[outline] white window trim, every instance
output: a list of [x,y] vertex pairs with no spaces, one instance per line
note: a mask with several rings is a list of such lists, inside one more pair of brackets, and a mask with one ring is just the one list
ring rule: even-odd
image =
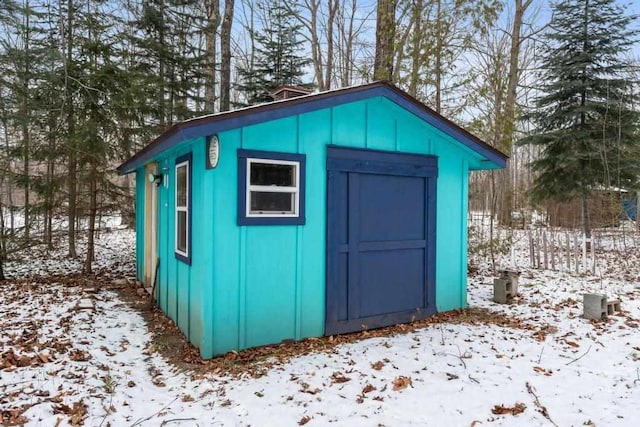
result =
[[[245,214],[247,218],[266,217],[283,217],[294,218],[299,217],[300,207],[300,161],[293,161],[272,159],[252,158],[246,158],[246,181]],[[293,165],[295,168],[295,186],[263,186],[250,184],[251,172],[251,164],[258,163],[282,165]],[[294,195],[293,212],[287,213],[271,211],[267,211],[257,212],[251,211],[251,191],[279,193],[291,193]]]
[[[176,164],[175,169],[175,219],[174,223],[175,235],[175,253],[176,253],[187,258],[189,257],[189,189],[190,182],[189,173],[190,163],[188,159],[184,161]],[[178,170],[182,167],[186,167],[186,172],[185,176],[186,180],[186,202],[185,206],[178,206]],[[185,251],[178,250],[178,236],[179,232],[178,221],[178,212],[185,212]]]

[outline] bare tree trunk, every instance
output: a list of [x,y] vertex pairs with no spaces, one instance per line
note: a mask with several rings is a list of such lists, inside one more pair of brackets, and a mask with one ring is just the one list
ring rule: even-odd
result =
[[[393,66],[392,81],[399,81],[401,76],[402,69],[401,66],[402,62],[405,58],[405,53],[403,48],[413,31],[414,20],[410,19],[406,28],[404,28],[400,34],[396,29],[396,33],[394,37],[394,45],[400,46],[393,51],[395,64]],[[410,6],[408,5],[400,11],[400,15],[396,20],[401,23],[404,19],[406,14],[410,12]]]
[[378,0],[376,32],[376,46],[374,68],[374,80],[384,80],[391,81],[393,74],[394,44],[395,36],[395,18],[396,0]]
[[[504,118],[502,122],[499,148],[506,154],[511,155],[512,151],[513,139],[516,118],[515,113],[517,88],[520,77],[520,73],[519,62],[522,38],[521,34],[524,14],[533,0],[515,0],[516,9],[514,15],[512,27],[509,60],[509,70],[506,95],[504,105]],[[503,181],[501,215],[503,223],[511,225],[512,221],[512,215],[514,204],[514,186],[512,181],[511,170],[514,166],[514,162],[510,161],[503,175]]]
[[[7,166],[5,171],[3,171],[3,175],[6,171],[6,182],[7,197],[9,216],[9,233],[13,235],[15,227],[14,215],[12,207],[13,207],[13,188],[11,176],[11,167],[9,162],[7,162]],[[4,113],[1,120],[4,131],[5,147],[6,153],[10,153],[9,132],[9,127],[7,117]]]
[[639,233],[640,231],[640,191],[636,192],[636,229]]
[[495,272],[496,265],[495,254],[495,241],[494,237],[495,219],[497,208],[496,184],[495,179],[495,170],[490,170],[491,186],[490,216],[489,239],[489,251],[491,259],[492,264],[492,268]]
[[422,26],[423,0],[416,0],[414,7],[413,19],[414,23],[414,27],[412,45],[411,62],[411,71],[408,91],[411,96],[416,97],[417,93],[418,85],[420,78],[419,74],[421,63],[422,39],[423,41]]
[[[6,258],[6,245],[5,236],[6,238],[3,207],[1,195],[0,197],[0,281],[6,280],[5,279],[3,268],[3,264]],[[0,183],[4,182],[0,179]]]
[[338,20],[339,34],[341,39],[340,48],[341,54],[339,83],[343,87],[353,85],[354,53],[354,47],[356,40],[356,36],[362,28],[362,26],[354,26],[356,10],[358,4],[357,0],[351,0],[350,13],[347,18],[345,13],[346,7],[340,8],[340,19]]
[[206,112],[213,113],[215,108],[215,98],[216,74],[215,70],[216,56],[216,35],[220,20],[219,0],[209,0],[207,3],[207,13],[208,23],[206,31],[206,46],[207,66],[206,71],[205,104]]
[[501,144],[500,148],[507,154],[511,154],[512,143],[515,126],[515,114],[517,87],[520,76],[519,62],[522,38],[521,34],[524,15],[531,4],[532,0],[515,0],[516,9],[514,15],[511,37],[511,41],[509,61],[509,71],[506,96],[504,109],[506,117],[504,121]]
[[67,38],[66,43],[67,55],[66,59],[65,98],[67,113],[68,177],[67,175],[68,203],[68,256],[73,258],[77,256],[75,227],[77,218],[77,153],[75,139],[75,127],[74,118],[73,97],[69,75],[70,71],[69,68],[72,64],[73,56],[73,20],[74,16],[73,5],[73,0],[68,0],[67,21]]
[[318,19],[318,12],[320,5],[320,0],[309,0],[305,2],[309,12],[309,17],[308,21],[301,17],[298,18],[307,28],[310,34],[311,54],[315,77],[320,91],[326,91],[325,85],[322,55],[318,33],[318,27],[317,23]]
[[230,107],[231,69],[231,32],[233,20],[234,8],[234,0],[225,0],[225,6],[224,15],[221,32],[221,65],[220,88],[220,111],[228,111]]
[[[46,181],[47,189],[45,195],[45,234],[44,239],[49,250],[53,249],[53,231],[52,227],[53,223],[53,211],[54,197],[52,187],[53,189],[54,171],[54,161],[51,159],[47,159],[47,166]],[[50,149],[53,144],[50,142]]]
[[84,266],[84,274],[92,274],[92,263],[94,258],[95,248],[94,242],[95,232],[95,223],[97,211],[97,170],[96,165],[92,162],[90,175],[89,214],[89,218],[86,256]]
[[24,192],[24,236],[27,241],[30,237],[30,146],[29,119],[31,114],[29,103],[30,47],[30,32],[31,28],[30,17],[31,11],[29,1],[26,1],[24,7],[25,12],[24,33],[23,39],[24,47],[24,70],[23,68],[24,75],[22,79],[23,92],[21,102],[21,118],[23,166]]
[[441,114],[442,84],[442,76],[443,72],[442,68],[443,42],[442,26],[441,5],[441,0],[437,0],[436,5],[436,39],[435,62],[434,72],[435,86],[435,109],[437,113]]
[[[167,115],[166,101],[165,97],[166,93],[166,83],[167,79],[166,72],[166,67],[164,55],[162,55],[159,61],[158,67],[159,81],[158,93],[159,99],[159,116],[160,120],[159,124],[162,131],[164,131],[165,126],[167,123],[171,124],[173,120]],[[159,4],[160,12],[159,18],[161,21],[159,24],[159,43],[164,46],[165,42],[165,12],[166,14],[164,0],[160,0]],[[170,107],[172,102],[170,101]]]
[[334,25],[336,14],[340,5],[338,0],[328,0],[328,9],[327,32],[327,52],[326,69],[324,86],[325,90],[331,89],[331,83],[333,79],[334,55]]
[[[4,259],[4,255],[1,250],[0,253],[0,282],[6,280],[3,269]],[[0,226],[0,230],[1,236],[4,236],[4,221],[1,217],[0,220],[1,223]]]

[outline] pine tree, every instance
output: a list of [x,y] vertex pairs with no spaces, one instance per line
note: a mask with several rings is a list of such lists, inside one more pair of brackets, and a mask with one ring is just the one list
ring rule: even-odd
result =
[[304,83],[305,67],[311,64],[311,60],[303,56],[302,49],[303,42],[300,38],[301,25],[292,12],[281,1],[275,4],[267,3],[258,5],[266,11],[266,20],[263,24],[261,31],[257,31],[253,36],[256,44],[255,66],[237,67],[241,82],[237,87],[246,96],[246,104],[251,105],[259,103],[272,101],[271,92],[279,86],[287,85],[307,87],[311,87],[311,83]]
[[141,4],[134,2],[130,3],[130,12],[133,18],[128,24],[136,30],[131,32],[129,41],[132,51],[127,53],[133,60],[129,72],[138,87],[132,90],[143,97],[140,104],[148,111],[147,122],[156,125],[160,131],[176,122],[188,119],[196,115],[197,107],[205,102],[199,94],[201,82],[205,80],[208,59],[203,47],[198,45],[197,35],[206,31],[207,25],[206,19],[198,11],[199,0],[144,0]]
[[613,0],[563,0],[553,5],[553,17],[550,28],[546,36],[548,43],[542,62],[543,95],[536,100],[535,108],[528,116],[536,127],[534,133],[521,141],[541,147],[541,156],[531,164],[537,174],[531,194],[533,201],[553,200],[562,201],[577,198],[582,199],[583,231],[590,238],[590,227],[588,215],[588,199],[593,190],[614,186],[631,189],[637,188],[640,175],[640,159],[638,127],[639,113],[632,108],[638,98],[633,91],[636,83],[631,77],[630,66],[624,56],[636,39],[638,32],[629,28],[635,16],[625,16],[623,9]]

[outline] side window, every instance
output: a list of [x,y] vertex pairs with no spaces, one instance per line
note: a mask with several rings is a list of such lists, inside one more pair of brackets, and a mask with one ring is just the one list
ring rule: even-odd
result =
[[305,155],[248,150],[238,150],[238,225],[300,225],[305,223],[304,211],[305,177]]
[[191,250],[191,154],[189,153],[176,159],[175,172],[175,257],[187,263],[190,263],[191,257],[190,248]]

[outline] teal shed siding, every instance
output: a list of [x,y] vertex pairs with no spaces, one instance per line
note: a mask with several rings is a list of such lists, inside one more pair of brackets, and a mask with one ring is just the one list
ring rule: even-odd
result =
[[[160,307],[173,319],[190,341],[200,348],[202,356],[206,358],[229,351],[282,341],[323,335],[325,322],[326,208],[326,159],[327,145],[433,155],[438,157],[436,245],[436,307],[439,312],[466,306],[466,238],[467,192],[469,169],[484,169],[483,157],[383,96],[370,98],[225,131],[218,134],[220,145],[219,165],[214,169],[205,168],[206,143],[204,136],[183,142],[155,157],[161,171],[169,176],[168,182],[159,188],[158,223],[160,270],[158,281],[158,299]],[[306,154],[306,225],[237,226],[237,152],[238,148]],[[188,152],[192,152],[192,263],[188,265],[174,257],[175,158]],[[140,169],[137,181],[138,236],[137,240],[138,274],[140,278],[144,251],[143,242],[144,175]]]

